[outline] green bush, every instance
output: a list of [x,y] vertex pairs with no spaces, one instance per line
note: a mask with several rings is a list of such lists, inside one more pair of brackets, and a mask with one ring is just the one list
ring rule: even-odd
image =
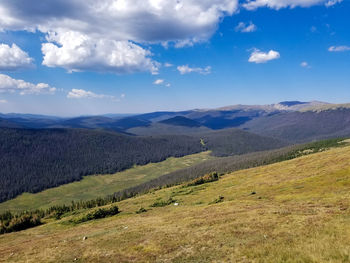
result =
[[42,224],[40,217],[40,216],[33,214],[22,214],[24,215],[16,216],[12,216],[8,218],[6,219],[8,220],[1,220],[0,223],[0,234],[8,233],[18,231],[24,230],[32,227],[37,226]]
[[119,213],[119,210],[117,206],[113,206],[109,208],[100,208],[83,216],[76,220],[74,220],[74,223],[80,223],[92,220],[104,218],[109,217],[115,215]]
[[169,198],[169,199],[165,201],[166,200],[158,200],[151,205],[151,207],[163,207],[171,204],[176,202],[177,201],[171,198]]
[[195,179],[186,185],[189,186],[194,186],[203,184],[211,182],[217,181],[219,180],[219,176],[217,172],[213,172],[209,174],[207,174],[199,178]]

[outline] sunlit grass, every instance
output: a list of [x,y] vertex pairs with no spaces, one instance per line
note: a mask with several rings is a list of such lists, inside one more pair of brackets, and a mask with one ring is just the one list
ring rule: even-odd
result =
[[[32,229],[0,236],[0,261],[9,262],[71,262],[75,260],[79,262],[350,262],[350,147],[343,147],[275,164],[240,171],[221,177],[219,181],[193,186],[182,185],[156,191],[117,203],[121,213],[115,216],[75,225],[66,222],[81,215],[75,215]],[[167,200],[171,198],[176,202],[163,207],[151,207],[158,200]],[[142,206],[147,212],[136,213]],[[220,202],[215,202],[220,196],[224,198]]]

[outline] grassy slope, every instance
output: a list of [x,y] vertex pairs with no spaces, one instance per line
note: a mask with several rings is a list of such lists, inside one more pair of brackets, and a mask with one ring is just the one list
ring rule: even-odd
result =
[[[179,186],[161,190],[117,203],[123,213],[113,217],[89,222],[74,226],[66,223],[68,218],[24,231],[0,236],[0,262],[71,262],[76,258],[76,262],[350,262],[350,162],[350,147],[343,147],[283,162],[236,172],[222,177],[219,181],[193,187],[184,187]],[[148,209],[159,197],[166,201],[170,196],[179,202],[179,206],[170,205],[166,207],[152,208],[144,214],[134,214],[141,206]],[[222,203],[210,204],[220,195],[225,198]],[[83,241],[83,235],[89,239]],[[250,195],[254,190],[256,195]]]
[[194,165],[206,160],[216,158],[209,155],[209,152],[202,152],[202,153],[190,155],[179,158],[171,158],[159,163],[152,163],[142,166],[134,166],[136,167],[124,171],[109,175],[87,176],[82,180],[78,182],[71,183],[37,193],[33,194],[29,193],[25,193],[14,199],[1,203],[0,204],[0,213],[8,210],[13,211],[17,211],[30,210],[40,208],[47,208],[53,205],[62,204],[69,204],[72,200],[76,201],[83,200],[90,200],[99,197],[103,197],[118,191],[140,184],[158,177],[166,173],[174,171]]

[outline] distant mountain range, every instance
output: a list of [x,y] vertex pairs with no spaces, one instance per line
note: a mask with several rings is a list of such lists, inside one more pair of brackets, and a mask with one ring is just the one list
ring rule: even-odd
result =
[[332,104],[325,102],[313,101],[309,102],[293,101],[284,101],[279,103],[267,105],[235,105],[212,109],[198,109],[176,112],[169,111],[132,115],[109,114],[101,116],[87,116],[71,118],[64,118],[40,115],[22,114],[0,114],[0,127],[13,128],[78,128],[110,130],[132,135],[155,135],[188,134],[233,128],[243,129],[260,135],[267,136],[290,142],[301,142],[338,136],[345,136],[350,135],[350,104]]

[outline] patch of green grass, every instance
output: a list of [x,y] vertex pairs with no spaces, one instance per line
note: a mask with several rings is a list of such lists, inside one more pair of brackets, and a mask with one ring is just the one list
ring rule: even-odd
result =
[[204,152],[179,158],[171,158],[159,163],[152,163],[142,166],[136,166],[130,169],[118,173],[107,175],[86,176],[81,181],[68,184],[46,190],[36,194],[26,193],[23,194],[14,199],[1,203],[0,204],[0,214],[6,211],[19,212],[25,210],[32,210],[42,208],[48,208],[55,205],[69,204],[73,201],[88,200],[106,196],[118,191],[132,187],[156,178],[164,174],[188,167],[202,162],[209,159],[214,159],[215,157],[210,156],[209,152]]

